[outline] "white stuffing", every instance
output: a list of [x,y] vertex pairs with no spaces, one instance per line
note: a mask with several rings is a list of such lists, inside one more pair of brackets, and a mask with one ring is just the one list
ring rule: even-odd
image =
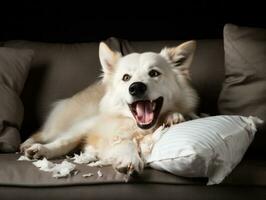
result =
[[103,167],[104,165],[108,165],[108,163],[102,160],[97,160],[99,161],[89,163],[87,166],[94,167]]
[[90,177],[94,175],[93,173],[89,173],[81,175],[85,178]]
[[34,160],[27,157],[23,155],[19,157],[18,160],[19,161],[34,161]]
[[48,172],[52,171],[52,170],[55,166],[55,164],[49,161],[45,158],[41,159],[43,160],[40,160],[33,162],[33,166],[34,165],[40,169],[41,171],[45,171]]
[[[65,160],[63,161],[59,164],[57,164],[47,160],[46,158],[41,159],[43,160],[39,160],[35,162],[33,162],[33,166],[34,165],[40,169],[42,171],[48,172],[52,172],[52,176],[56,178],[65,177],[70,175],[72,171],[74,171],[76,165]],[[75,171],[74,174],[75,175],[79,172]]]
[[[89,163],[88,166],[95,167],[101,167],[106,163],[102,161],[91,162],[96,160],[95,159],[94,157],[89,156],[89,154],[83,153],[81,151],[80,155],[74,153],[74,157],[66,156],[66,159],[64,160],[60,163],[54,163],[50,161],[49,162],[46,158],[40,159],[42,160],[31,159],[23,155],[18,158],[18,161],[31,161],[33,165],[40,169],[39,170],[47,172],[51,172],[53,177],[57,178],[66,177],[72,175],[76,176],[79,172],[80,171],[76,170],[75,171],[76,165],[72,163],[67,161],[68,160],[72,160],[73,162],[78,164]],[[94,175],[93,173],[88,173],[81,175],[85,178],[90,177]],[[97,173],[98,177],[102,177],[103,175],[100,169]]]
[[60,164],[56,164],[52,171],[53,175],[53,177],[57,177],[56,178],[69,176],[72,171],[74,170],[76,165],[65,160]]
[[77,170],[75,170],[73,174],[74,175],[76,175],[80,172]]
[[101,171],[99,169],[97,172],[98,177],[102,177],[103,175]]
[[92,157],[92,155],[81,152],[80,151],[80,155],[76,154],[73,155],[75,156],[69,159],[73,160],[74,163],[81,164],[86,164],[96,160],[95,156],[93,155]]

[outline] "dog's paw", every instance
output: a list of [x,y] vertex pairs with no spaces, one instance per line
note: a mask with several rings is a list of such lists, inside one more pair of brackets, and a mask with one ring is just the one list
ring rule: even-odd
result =
[[168,126],[169,126],[180,123],[185,121],[185,118],[184,117],[181,113],[175,112],[173,113],[168,114],[165,121],[165,125]]
[[121,156],[116,159],[114,164],[113,165],[114,167],[118,172],[130,175],[134,173],[138,173],[139,174],[143,171],[144,167],[144,163],[141,158],[137,155],[131,155],[133,156],[127,155],[123,155],[125,156]]
[[31,147],[34,143],[34,141],[30,138],[28,139],[24,142],[21,144],[19,148],[21,153],[24,153],[26,150],[27,149]]
[[33,144],[23,144],[25,143],[21,144],[19,149],[20,151],[20,153],[25,153],[26,150],[30,148]]
[[24,153],[25,155],[26,156],[31,159],[38,159],[42,157],[47,157],[47,152],[48,152],[47,148],[44,147],[44,145],[37,143],[34,144],[29,147],[30,148],[25,149]]

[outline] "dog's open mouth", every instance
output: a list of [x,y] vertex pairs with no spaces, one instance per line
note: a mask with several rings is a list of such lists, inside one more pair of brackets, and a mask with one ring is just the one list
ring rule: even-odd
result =
[[136,121],[138,126],[143,129],[148,129],[152,127],[156,122],[157,120],[162,107],[163,101],[163,97],[160,97],[155,100],[142,100],[136,101],[133,103],[128,105]]

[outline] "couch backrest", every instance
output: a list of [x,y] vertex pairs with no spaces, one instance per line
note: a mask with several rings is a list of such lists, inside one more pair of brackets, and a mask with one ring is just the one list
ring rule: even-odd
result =
[[[35,54],[30,72],[22,95],[22,99],[24,104],[25,112],[24,120],[22,129],[23,139],[24,139],[42,124],[51,108],[53,103],[58,100],[69,97],[98,79],[101,69],[98,54],[98,43],[60,44],[23,41],[11,41],[5,42],[4,46],[20,48],[30,48],[34,50]],[[191,71],[192,75],[193,84],[198,91],[201,99],[200,112],[213,114],[217,114],[217,107],[216,103],[222,84],[224,77],[224,69],[223,46],[222,40],[199,40]],[[113,38],[106,41],[114,50],[120,50],[124,54],[134,51],[138,52],[149,51],[159,52],[164,46],[174,46],[180,44],[182,41],[161,41],[139,42],[132,42],[120,41]]]

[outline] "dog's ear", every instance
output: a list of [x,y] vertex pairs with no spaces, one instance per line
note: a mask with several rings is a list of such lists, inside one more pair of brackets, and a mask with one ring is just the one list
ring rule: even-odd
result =
[[179,75],[180,73],[190,78],[189,73],[189,69],[192,62],[193,57],[196,47],[196,41],[192,41],[194,40],[183,43],[177,47],[169,48],[165,48],[159,53],[164,57],[171,63],[172,63],[173,69],[173,71],[177,72]]
[[110,74],[114,71],[115,66],[118,60],[121,56],[121,54],[117,52],[112,51],[104,42],[101,42],[99,46],[99,54],[100,62],[102,66],[102,69],[104,73],[104,76]]

